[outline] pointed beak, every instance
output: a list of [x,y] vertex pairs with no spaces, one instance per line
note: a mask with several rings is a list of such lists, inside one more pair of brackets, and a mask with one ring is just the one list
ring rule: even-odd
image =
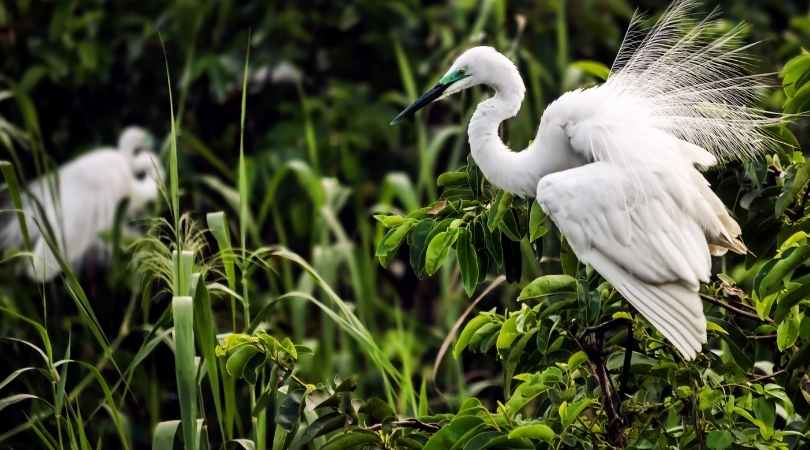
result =
[[390,122],[390,125],[395,125],[401,121],[404,118],[412,116],[416,112],[428,104],[439,98],[452,83],[439,83],[402,111]]

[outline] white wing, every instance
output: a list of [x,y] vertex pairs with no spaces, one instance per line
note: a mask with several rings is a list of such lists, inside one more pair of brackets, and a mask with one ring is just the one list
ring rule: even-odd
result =
[[[132,184],[132,173],[124,156],[115,150],[106,149],[95,151],[81,157],[60,168],[56,177],[38,179],[31,183],[23,205],[33,246],[33,267],[27,265],[29,277],[39,281],[48,281],[60,272],[60,267],[36,224],[47,221],[54,233],[56,241],[67,261],[75,267],[79,264],[87,251],[96,243],[99,233],[113,226],[116,205],[128,195]],[[22,245],[21,230],[15,216],[0,233],[3,247]],[[42,210],[36,207],[30,196],[35,196],[42,206]],[[58,185],[56,192],[48,186]]]
[[604,93],[597,90],[569,94],[555,108],[559,114],[580,118],[562,125],[570,151],[595,162],[543,177],[538,184],[537,199],[566,237],[579,258],[592,266],[607,280],[645,317],[672,342],[686,359],[692,359],[706,340],[706,324],[698,292],[701,281],[707,281],[710,275],[710,250],[745,252],[745,247],[738,239],[740,229],[694,165],[711,166],[717,161],[710,153],[648,124],[618,97],[611,103],[599,102]]

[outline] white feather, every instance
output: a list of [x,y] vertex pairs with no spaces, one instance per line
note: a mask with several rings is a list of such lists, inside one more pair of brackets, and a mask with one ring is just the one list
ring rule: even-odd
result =
[[[53,240],[68,263],[77,268],[91,247],[99,247],[99,234],[112,227],[117,206],[123,199],[130,199],[130,214],[138,210],[144,203],[157,197],[157,183],[161,173],[157,156],[151,151],[152,146],[149,135],[139,128],[129,127],[121,136],[118,149],[103,148],[92,151],[62,166],[55,172],[36,179],[28,185],[23,197],[23,209],[32,246],[32,263],[25,265],[28,276],[36,281],[49,281],[61,272],[61,267],[42,233],[50,227]],[[23,247],[23,236],[16,216],[11,215],[0,232],[0,245],[4,248]]]

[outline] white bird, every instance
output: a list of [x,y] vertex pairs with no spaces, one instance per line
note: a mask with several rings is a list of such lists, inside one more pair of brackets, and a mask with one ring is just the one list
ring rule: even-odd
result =
[[599,86],[568,92],[547,107],[542,116],[536,137],[524,151],[513,152],[499,138],[499,123],[517,115],[526,88],[514,63],[491,47],[473,47],[459,56],[435,87],[397,116],[392,123],[433,101],[476,85],[488,85],[495,94],[478,105],[467,127],[472,156],[487,179],[498,188],[522,196],[534,196],[561,231],[580,260],[592,266],[674,345],[686,360],[694,359],[707,340],[706,321],[698,287],[710,278],[711,255],[722,255],[728,250],[745,254],[740,228],[700,172],[721,162],[753,157],[776,142],[764,129],[780,121],[779,116],[755,109],[753,105],[767,81],[767,75],[746,75],[748,45],[742,45],[742,26],[719,34],[714,12],[701,21],[693,21],[696,1],[676,0],[646,34],[639,30],[640,18],[635,15],[607,80]]
[[[32,246],[32,263],[26,263],[27,275],[34,280],[44,282],[52,279],[62,271],[39,226],[46,220],[53,231],[55,239],[65,260],[75,268],[79,266],[87,253],[96,247],[105,248],[99,237],[100,233],[113,227],[117,206],[124,198],[128,200],[127,215],[131,217],[142,210],[147,203],[157,198],[162,170],[158,157],[154,152],[153,137],[140,127],[128,127],[120,135],[117,148],[106,147],[93,150],[60,167],[57,172],[44,175],[29,184],[23,198],[23,209]],[[23,246],[23,236],[16,215],[11,215],[8,221],[0,231],[0,246],[6,248]],[[42,208],[37,207],[32,195]]]

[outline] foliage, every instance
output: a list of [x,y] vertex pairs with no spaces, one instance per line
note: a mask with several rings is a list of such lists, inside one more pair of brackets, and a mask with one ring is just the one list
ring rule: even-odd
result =
[[[479,423],[462,411],[432,439],[446,439],[445,447],[523,436],[520,431],[504,431],[502,424],[538,429],[535,441],[578,448],[625,446],[636,448],[668,448],[793,447],[801,443],[806,429],[807,395],[799,382],[810,359],[809,326],[803,306],[810,286],[805,266],[810,262],[805,207],[807,189],[806,162],[792,133],[784,127],[777,130],[785,143],[784,152],[767,156],[768,168],[755,161],[747,168],[746,181],[738,196],[755,196],[744,207],[753,219],[765,203],[780,224],[774,257],[736,259],[724,257],[734,277],[722,273],[700,293],[710,302],[707,308],[710,352],[704,352],[696,362],[685,363],[657,331],[627,308],[622,298],[595,273],[578,261],[536,203],[516,199],[489,186],[471,160],[462,169],[444,173],[436,181],[443,188],[439,201],[405,215],[376,216],[379,223],[388,229],[376,251],[382,263],[390,260],[403,241],[409,243],[411,267],[418,274],[429,275],[454,258],[467,295],[472,296],[489,271],[505,274],[508,281],[522,282],[522,261],[542,260],[554,239],[560,239],[559,274],[547,274],[522,283],[523,288],[505,312],[486,311],[471,319],[459,334],[452,354],[458,358],[465,349],[486,354],[493,351],[501,363],[505,402]],[[800,113],[808,109],[800,93],[810,73],[805,51],[786,65],[783,74],[786,113]],[[763,170],[780,170],[774,187],[760,175]],[[509,441],[509,448],[533,448],[530,442]],[[759,191],[745,192],[746,186],[756,186]],[[747,292],[737,283],[751,287]]]

